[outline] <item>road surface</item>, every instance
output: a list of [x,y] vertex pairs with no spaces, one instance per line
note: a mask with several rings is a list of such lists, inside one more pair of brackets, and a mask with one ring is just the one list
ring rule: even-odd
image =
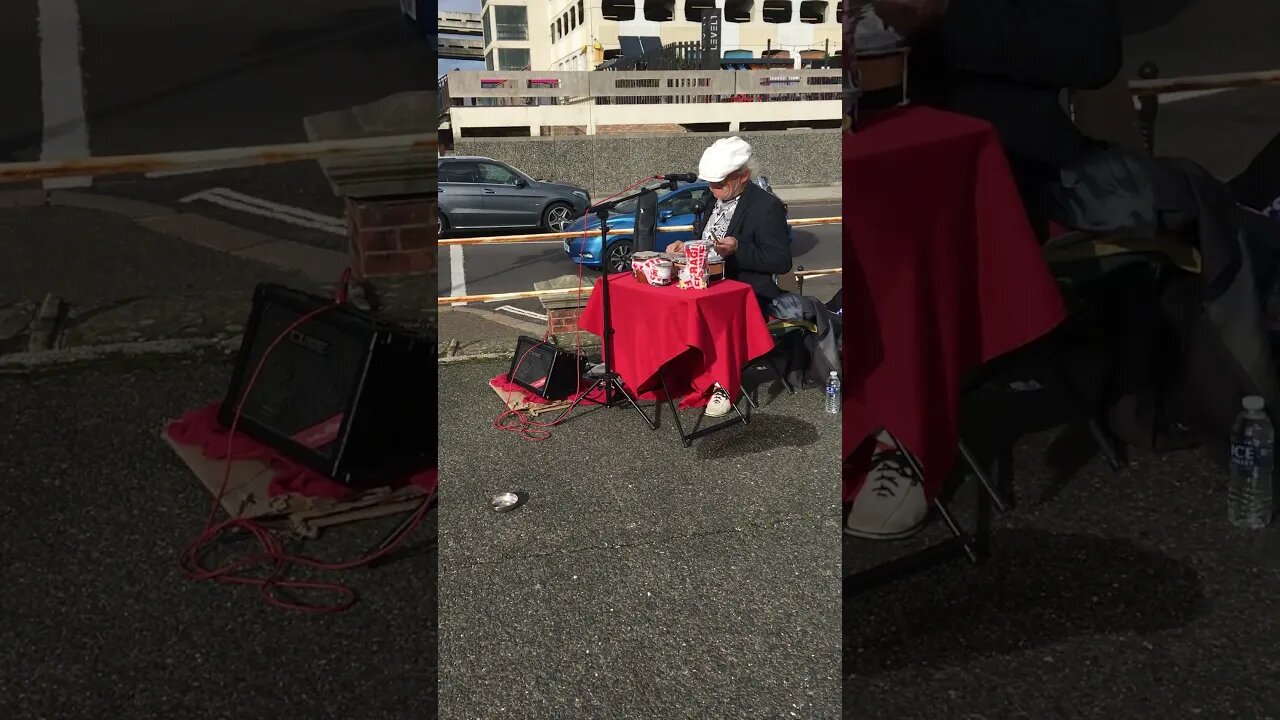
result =
[[[70,0],[8,0],[0,5],[0,147],[0,163],[86,155],[109,155],[220,148],[306,141],[302,120],[306,115],[351,107],[404,91],[431,89],[430,50],[402,18],[397,4],[390,0],[311,0],[301,3],[201,0],[179,3],[149,0],[94,4]],[[273,167],[151,179],[117,177],[94,180],[93,190],[173,205],[204,191],[222,187],[238,195],[222,194],[236,202],[220,205],[201,199],[188,203],[191,210],[283,237],[337,249],[344,246],[344,235],[282,219],[315,218],[283,208],[292,207],[337,220],[343,209],[314,162]]]

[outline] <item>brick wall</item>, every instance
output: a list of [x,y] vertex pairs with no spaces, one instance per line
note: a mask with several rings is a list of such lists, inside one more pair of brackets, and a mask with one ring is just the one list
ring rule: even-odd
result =
[[547,308],[548,326],[549,332],[554,335],[570,335],[577,331],[577,322],[583,311],[583,307],[567,307],[563,308]]
[[347,199],[346,210],[351,246],[353,270],[358,278],[381,277],[434,272],[436,268],[437,248],[437,219],[435,196],[411,196],[385,199]]

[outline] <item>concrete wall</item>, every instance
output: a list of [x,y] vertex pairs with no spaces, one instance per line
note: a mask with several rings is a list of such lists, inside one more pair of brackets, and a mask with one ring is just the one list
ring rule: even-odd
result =
[[[704,149],[716,140],[729,134],[689,133],[654,135],[639,134],[521,138],[462,138],[455,141],[455,154],[483,156],[503,161],[536,178],[571,183],[587,187],[594,197],[615,193],[647,175],[696,171],[698,161]],[[840,184],[840,130],[800,130],[738,133],[752,145],[758,170],[777,187],[836,185]]]

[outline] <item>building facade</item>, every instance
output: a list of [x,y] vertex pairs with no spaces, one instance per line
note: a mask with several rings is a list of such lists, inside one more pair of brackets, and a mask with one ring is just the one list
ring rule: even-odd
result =
[[482,10],[486,67],[490,70],[571,71],[589,70],[622,52],[623,38],[645,39],[645,46],[701,41],[701,18],[706,9],[719,9],[722,16],[721,54],[726,58],[791,58],[799,68],[802,57],[835,56],[841,49],[840,1],[829,0],[485,0]]

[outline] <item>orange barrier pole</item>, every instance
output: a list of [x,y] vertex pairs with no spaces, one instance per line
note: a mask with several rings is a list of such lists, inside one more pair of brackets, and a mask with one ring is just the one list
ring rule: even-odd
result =
[[[541,233],[496,236],[444,238],[438,240],[439,246],[513,244],[525,242],[543,242],[552,240],[584,237],[583,231],[569,232]],[[800,227],[839,224],[843,221],[841,216],[792,219],[787,221],[791,227]],[[669,226],[656,229],[659,232],[691,231],[693,226]],[[586,236],[590,237],[597,233],[587,232]]]

